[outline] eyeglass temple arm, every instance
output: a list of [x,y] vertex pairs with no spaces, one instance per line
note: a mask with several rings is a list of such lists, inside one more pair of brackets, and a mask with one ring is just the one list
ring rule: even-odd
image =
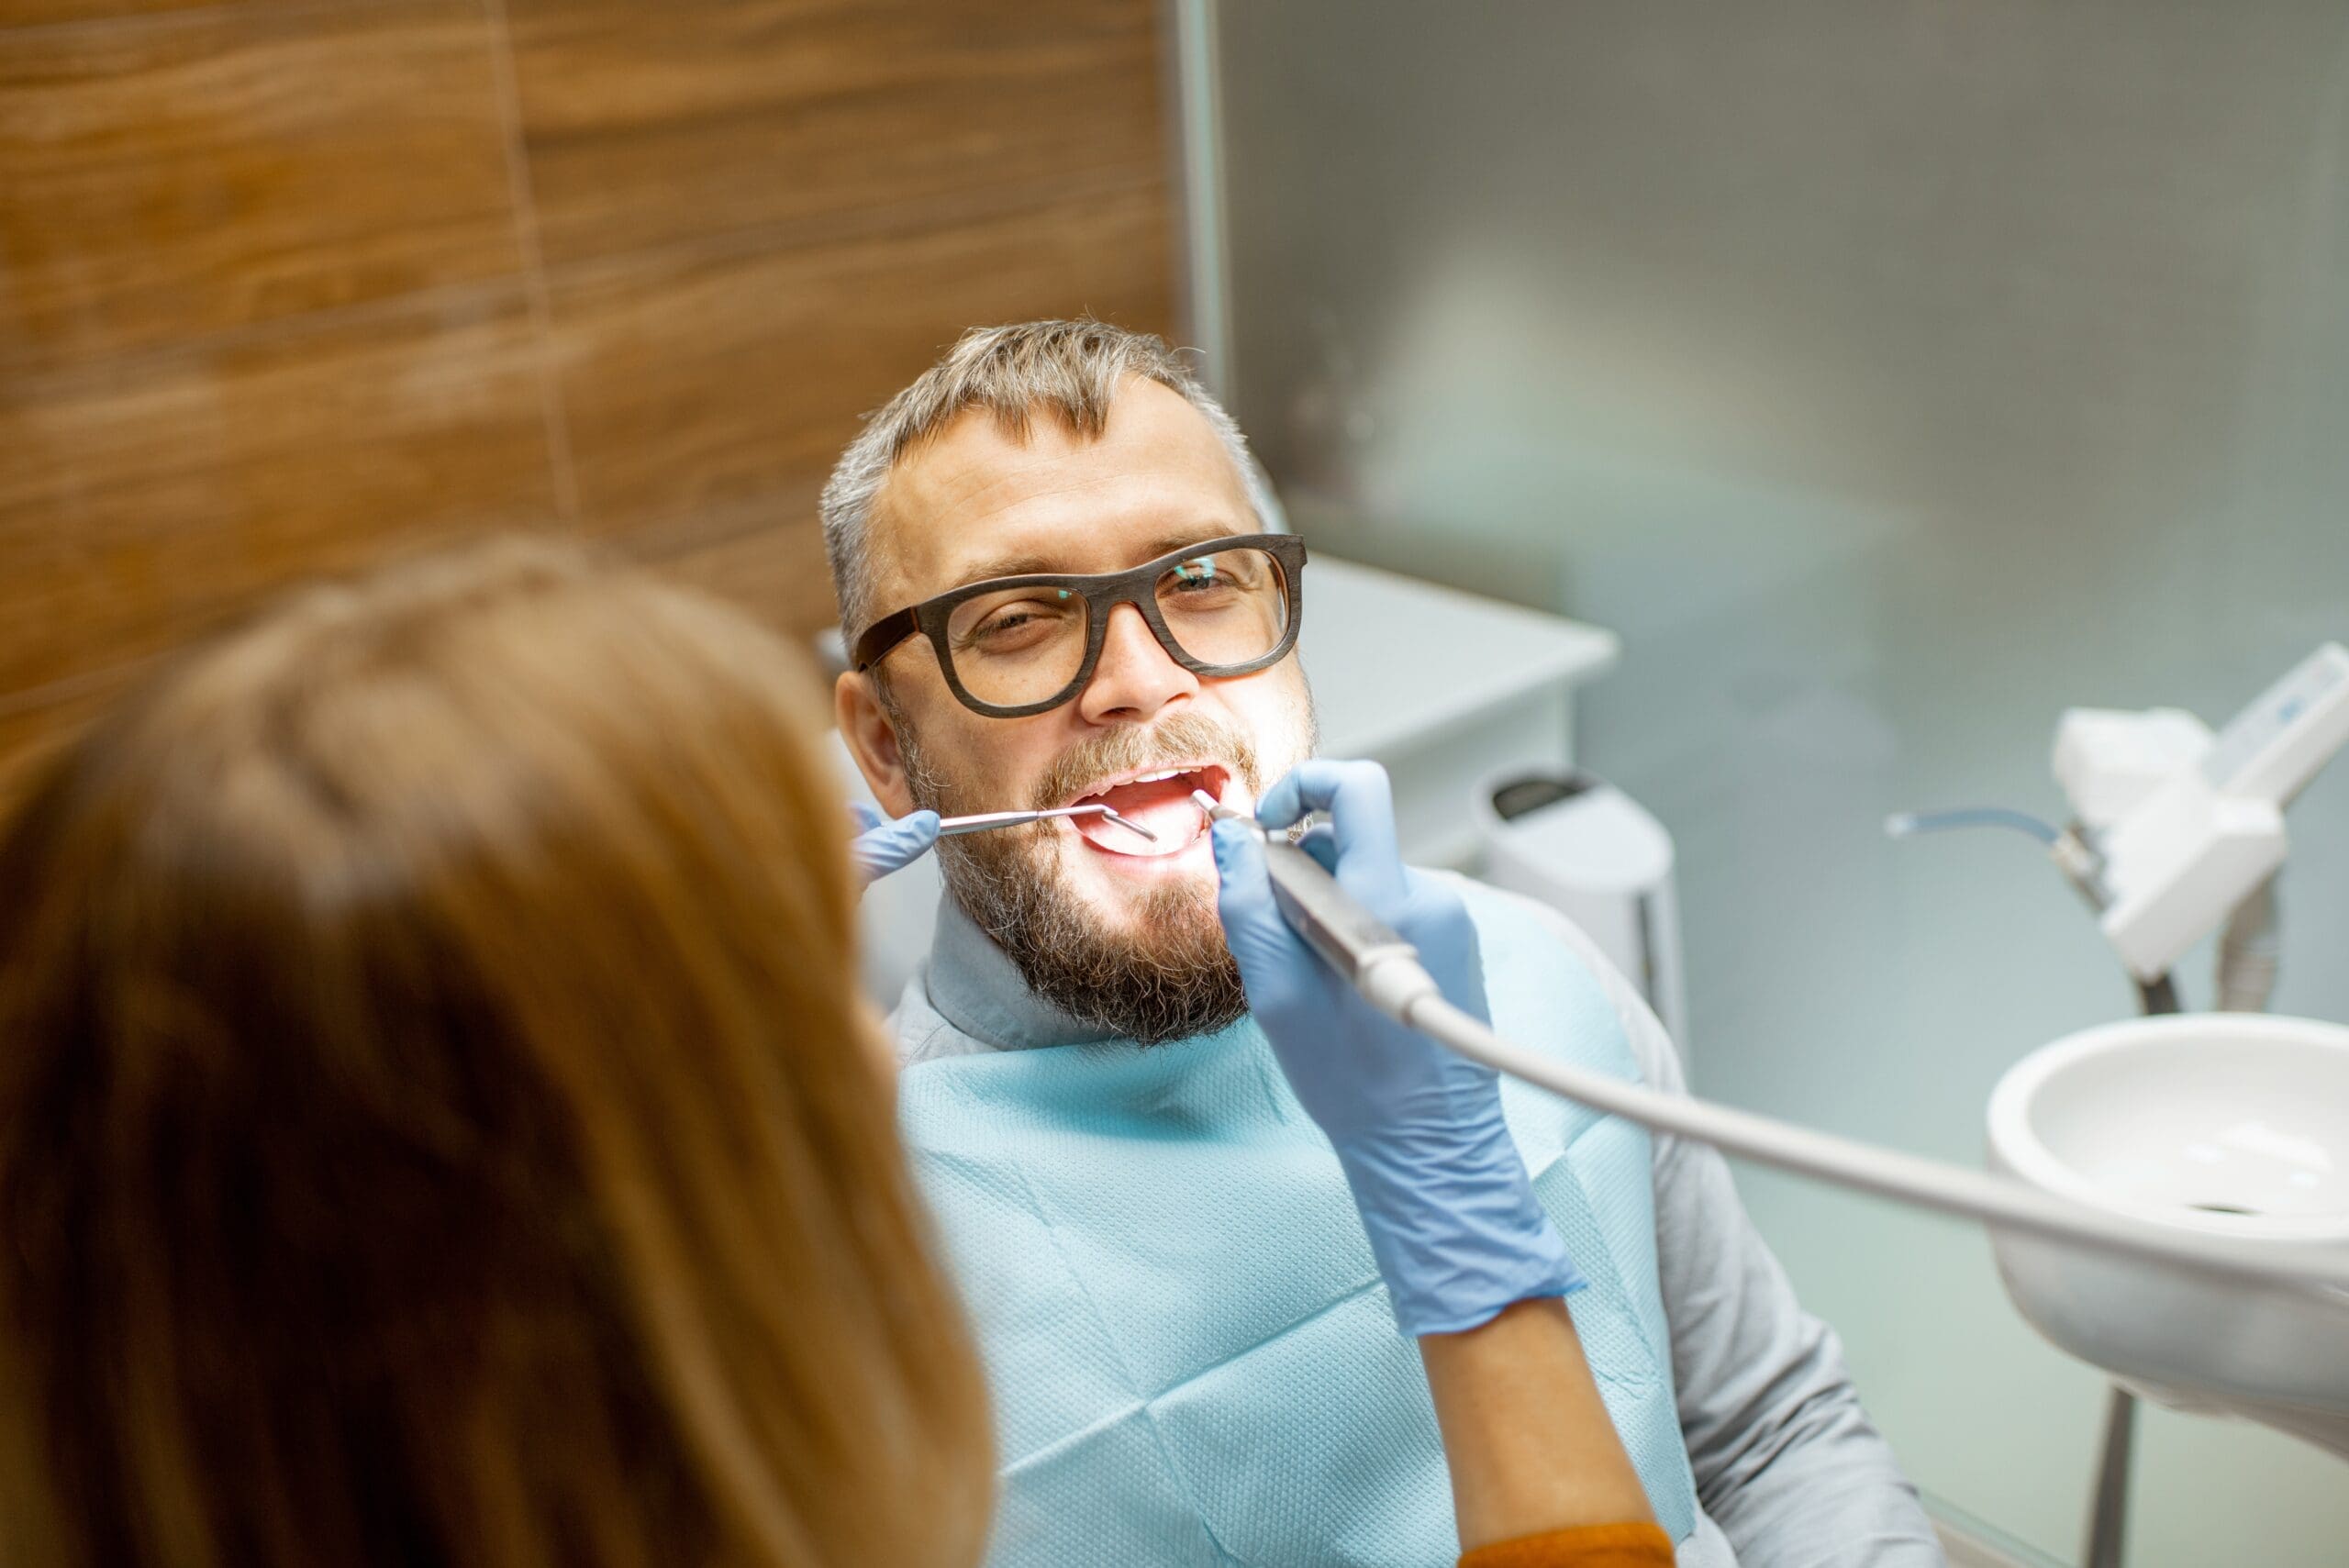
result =
[[859,673],[869,670],[899,643],[914,634],[918,628],[917,610],[907,607],[885,617],[869,627],[857,639],[851,655],[851,667]]

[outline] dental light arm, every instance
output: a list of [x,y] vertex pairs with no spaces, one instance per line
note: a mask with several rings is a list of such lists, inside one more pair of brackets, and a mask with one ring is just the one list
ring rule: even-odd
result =
[[[1316,952],[1380,1011],[1475,1061],[1546,1090],[1659,1130],[1710,1143],[1723,1151],[1889,1199],[2037,1236],[2218,1273],[2349,1291],[2349,1259],[2318,1267],[2255,1241],[2191,1234],[2073,1204],[2013,1181],[1578,1070],[1505,1042],[1483,1022],[1446,1002],[1408,943],[1366,911],[1306,851],[1274,837],[1265,843],[1265,860],[1276,901],[1288,923]],[[1253,820],[1202,796],[1199,804],[1216,819]]]
[[[2079,709],[2067,714],[2058,732],[2055,769],[2099,855],[2108,898],[2099,921],[2111,945],[2141,982],[2160,976],[2276,875],[2288,850],[2283,813],[2349,739],[2349,649],[2332,642],[2320,647],[2213,735],[2190,715],[2168,709],[2139,715]],[[2255,940],[2265,911],[2254,909],[2239,940]],[[2264,977],[2250,974],[2243,990],[2256,993]]]

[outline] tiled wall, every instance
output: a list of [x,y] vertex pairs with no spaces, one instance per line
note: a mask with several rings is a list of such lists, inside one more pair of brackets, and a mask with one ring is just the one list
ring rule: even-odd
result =
[[544,528],[611,540],[806,628],[830,618],[813,497],[853,424],[969,323],[1081,311],[1163,331],[1171,317],[1170,246],[1153,0],[0,0],[0,792],[24,762],[165,649],[240,613],[284,583],[492,529]]

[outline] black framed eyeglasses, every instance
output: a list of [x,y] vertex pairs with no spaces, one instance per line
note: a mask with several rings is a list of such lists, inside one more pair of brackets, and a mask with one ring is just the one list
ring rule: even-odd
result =
[[1120,604],[1133,604],[1167,655],[1185,669],[1205,677],[1233,677],[1271,666],[1293,650],[1301,622],[1300,575],[1307,558],[1303,541],[1293,535],[1231,536],[1194,544],[1124,571],[1102,574],[1032,574],[973,583],[882,617],[856,639],[852,667],[866,672],[917,632],[930,639],[952,691],[965,706],[988,717],[1021,717],[1051,710],[1072,699],[1093,678],[1112,612]]

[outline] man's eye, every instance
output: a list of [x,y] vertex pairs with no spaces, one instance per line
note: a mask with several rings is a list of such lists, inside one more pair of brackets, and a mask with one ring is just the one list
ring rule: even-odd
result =
[[1041,639],[1050,639],[1071,623],[1072,612],[1064,603],[1033,599],[1019,599],[987,606],[976,614],[956,639],[963,646],[986,651],[1022,649]]
[[1162,601],[1174,601],[1191,610],[1219,605],[1249,591],[1252,585],[1243,575],[1222,568],[1213,562],[1187,562],[1172,570],[1161,581],[1159,592]]
[[991,617],[979,629],[979,635],[984,636],[1008,632],[1033,622],[1040,618],[1033,610],[1026,607],[1000,611]]

